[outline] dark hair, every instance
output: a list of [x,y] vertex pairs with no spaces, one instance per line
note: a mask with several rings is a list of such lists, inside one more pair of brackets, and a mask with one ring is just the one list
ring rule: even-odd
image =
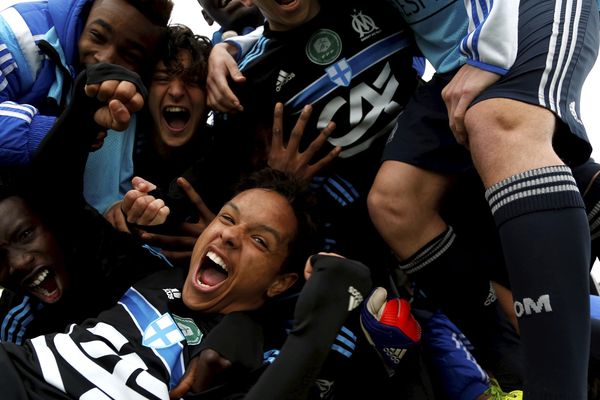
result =
[[317,226],[313,218],[312,211],[316,202],[306,183],[288,173],[269,168],[265,168],[250,174],[242,179],[237,186],[235,192],[237,194],[250,189],[261,189],[272,190],[287,199],[294,212],[298,226],[294,239],[290,244],[289,253],[282,267],[282,272],[296,272],[302,277],[302,272],[307,258],[318,250]]
[[[184,81],[195,83],[205,88],[206,83],[208,64],[208,57],[212,48],[212,43],[207,37],[194,34],[192,30],[184,25],[176,24],[168,27],[166,46],[159,56],[159,60],[164,63],[169,75],[182,75]],[[181,50],[189,51],[191,58],[191,63],[188,68],[184,68],[177,56]]]
[[172,10],[174,5],[172,0],[127,0],[125,1],[133,6],[151,22],[155,25],[163,27],[166,27],[170,18]]

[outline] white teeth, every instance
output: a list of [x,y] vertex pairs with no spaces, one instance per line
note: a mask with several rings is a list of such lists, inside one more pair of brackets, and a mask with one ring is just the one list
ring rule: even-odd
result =
[[43,282],[46,277],[49,273],[50,272],[46,269],[43,269],[38,273],[36,277],[29,285],[30,288],[33,288],[37,286],[42,282]]
[[207,254],[207,257],[216,264],[220,266],[221,268],[227,272],[228,272],[228,269],[226,264],[225,263],[218,255],[211,251],[210,250]]
[[187,110],[186,108],[174,106],[168,106],[170,107],[165,107],[164,111],[171,112],[186,112]]
[[47,297],[52,295],[56,293],[58,289],[56,289],[51,292],[41,287],[36,287],[32,289],[35,291]]

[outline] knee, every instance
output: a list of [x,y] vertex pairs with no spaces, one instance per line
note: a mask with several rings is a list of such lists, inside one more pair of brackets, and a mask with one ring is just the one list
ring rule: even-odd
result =
[[367,199],[367,205],[370,217],[376,225],[380,222],[389,221],[391,216],[393,216],[397,218],[408,212],[409,206],[405,197],[401,195],[400,191],[393,184],[380,182],[379,184],[374,184],[369,193]]

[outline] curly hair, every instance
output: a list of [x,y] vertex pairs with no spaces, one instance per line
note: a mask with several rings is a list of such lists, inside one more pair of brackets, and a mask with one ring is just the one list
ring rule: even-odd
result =
[[[212,46],[212,42],[207,37],[194,34],[192,30],[185,25],[175,24],[168,27],[167,37],[164,49],[159,56],[159,61],[163,62],[169,75],[177,76],[181,75],[184,81],[194,83],[199,85],[205,88],[208,69],[208,59]],[[190,53],[191,64],[188,68],[184,68],[177,56],[182,49]]]

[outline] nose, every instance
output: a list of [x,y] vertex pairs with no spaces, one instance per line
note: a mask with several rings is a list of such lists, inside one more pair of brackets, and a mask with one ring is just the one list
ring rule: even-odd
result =
[[9,265],[10,269],[10,273],[12,274],[18,271],[25,272],[33,267],[34,257],[30,252],[21,250],[16,250],[14,249],[9,251],[8,258]]
[[221,238],[223,242],[227,247],[234,248],[238,248],[240,244],[243,233],[243,228],[237,224],[232,226],[228,226],[224,228],[221,234]]
[[97,63],[103,62],[105,63],[118,64],[117,59],[117,53],[115,48],[111,46],[106,46],[99,50],[94,53],[94,57]]
[[178,78],[173,78],[170,82],[169,84],[168,93],[172,98],[178,100],[182,98],[184,96],[186,87],[185,84],[182,79]]

